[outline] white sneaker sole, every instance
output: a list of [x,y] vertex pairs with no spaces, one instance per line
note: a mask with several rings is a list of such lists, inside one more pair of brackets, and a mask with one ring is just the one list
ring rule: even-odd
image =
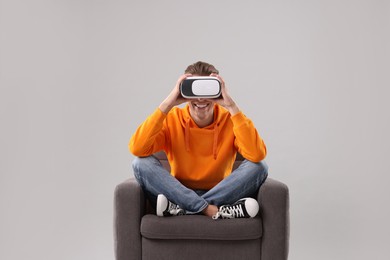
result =
[[157,216],[161,216],[160,217],[164,216],[163,213],[167,208],[168,204],[168,199],[163,194],[159,194],[157,198],[156,212]]

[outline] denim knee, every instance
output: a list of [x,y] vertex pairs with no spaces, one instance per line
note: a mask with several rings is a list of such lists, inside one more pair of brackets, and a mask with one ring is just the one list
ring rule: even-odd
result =
[[132,167],[134,176],[139,183],[140,181],[140,177],[139,172],[141,167],[142,169],[142,158],[137,157],[136,156],[132,162]]
[[133,161],[132,162],[132,166],[135,178],[139,181],[141,181],[141,175],[143,175],[146,173],[151,172],[147,170],[151,165],[156,163],[156,161],[158,161],[155,157],[151,156],[147,157],[135,157]]
[[250,168],[249,172],[256,174],[257,179],[260,185],[265,181],[268,175],[268,166],[264,160],[256,163],[247,160],[243,162],[247,163],[246,164],[245,167],[249,167]]
[[142,166],[144,163],[145,158],[137,157],[136,156],[132,162],[132,166],[133,170],[137,171],[141,168],[144,166]]
[[257,163],[256,164],[257,168],[258,167],[259,172],[262,172],[264,174],[268,174],[268,168],[269,168],[266,162],[264,160],[262,161],[261,161]]
[[264,161],[265,160],[261,161],[257,163],[256,164],[257,168],[257,172],[259,173],[261,180],[261,184],[265,181],[268,176],[268,168],[269,168],[266,162]]

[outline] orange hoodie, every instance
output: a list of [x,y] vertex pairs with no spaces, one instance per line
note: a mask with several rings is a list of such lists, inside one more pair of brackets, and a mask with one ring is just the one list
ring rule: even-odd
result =
[[158,151],[164,150],[166,154],[171,167],[171,174],[187,187],[193,189],[201,189],[206,190],[210,189],[231,173],[237,150],[244,158],[254,162],[258,162],[264,159],[266,155],[266,147],[250,119],[246,118],[242,111],[233,116],[225,109],[215,103],[214,110],[214,122],[210,125],[203,128],[199,128],[190,116],[188,104],[185,108],[174,107],[168,114],[164,114],[160,109],[156,109],[139,127],[130,140],[129,145],[129,149],[135,156],[142,157],[149,156]]

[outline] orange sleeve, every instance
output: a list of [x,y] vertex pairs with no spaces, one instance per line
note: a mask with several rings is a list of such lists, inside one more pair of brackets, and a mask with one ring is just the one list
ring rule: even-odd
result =
[[166,140],[166,133],[164,125],[164,121],[167,116],[161,110],[157,108],[138,128],[131,138],[129,142],[129,149],[132,154],[139,157],[143,157],[148,156],[165,148]]
[[233,130],[235,137],[234,144],[240,154],[245,158],[250,161],[254,162],[258,162],[262,160],[266,157],[267,151],[265,144],[263,140],[258,133],[252,121],[245,116],[242,112],[240,112],[231,117],[233,124]]

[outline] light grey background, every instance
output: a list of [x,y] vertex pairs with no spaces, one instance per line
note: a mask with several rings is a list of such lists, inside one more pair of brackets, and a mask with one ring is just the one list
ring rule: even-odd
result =
[[126,179],[132,174],[129,166],[132,158],[127,149],[128,139],[145,117],[152,112],[167,95],[186,66],[198,60],[210,62],[219,69],[238,105],[254,122],[267,144],[269,153],[270,177],[283,181],[291,188],[291,237],[290,260],[311,259],[387,259],[390,229],[389,190],[389,139],[390,1],[369,0],[279,1],[213,1],[25,0],[0,0],[0,215],[0,259],[55,259],[60,260],[113,259],[113,193],[115,185]]

